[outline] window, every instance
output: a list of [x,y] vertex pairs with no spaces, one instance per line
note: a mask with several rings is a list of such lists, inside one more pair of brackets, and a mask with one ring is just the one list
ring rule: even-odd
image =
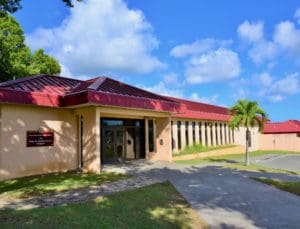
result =
[[178,142],[178,150],[182,149],[181,148],[181,121],[177,121],[177,127],[178,135],[177,133],[178,140],[177,138]]
[[149,150],[149,152],[153,152],[155,147],[154,142],[154,120],[148,120],[148,140],[149,146],[148,144]]

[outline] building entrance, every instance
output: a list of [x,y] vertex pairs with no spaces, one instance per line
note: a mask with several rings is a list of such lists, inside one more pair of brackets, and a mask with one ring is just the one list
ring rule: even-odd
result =
[[125,160],[129,160],[136,159],[145,158],[145,149],[144,124],[144,120],[118,119],[112,119],[103,118],[101,121],[101,161],[104,163],[117,162],[121,162]]

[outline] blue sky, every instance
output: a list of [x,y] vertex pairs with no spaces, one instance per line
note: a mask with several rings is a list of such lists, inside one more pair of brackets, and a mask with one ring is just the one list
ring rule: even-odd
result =
[[300,119],[299,105],[300,101],[300,2],[295,0],[260,1],[256,0],[239,1],[233,0],[222,1],[216,0],[207,1],[193,0],[153,0],[149,1],[133,0],[87,0],[82,3],[75,3],[75,7],[71,9],[66,8],[61,0],[22,0],[23,9],[14,14],[26,33],[26,42],[32,49],[41,48],[58,59],[63,68],[62,75],[82,79],[86,79],[102,75],[106,75],[121,81],[158,93],[230,107],[236,100],[245,98],[259,101],[261,107],[267,111],[272,121],[281,121],[289,119]]

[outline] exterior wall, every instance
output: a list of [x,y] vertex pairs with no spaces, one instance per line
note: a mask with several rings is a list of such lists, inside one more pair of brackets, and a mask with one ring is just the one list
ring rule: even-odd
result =
[[[77,138],[77,120],[71,110],[64,109],[37,107],[33,106],[7,105],[1,104],[1,110],[0,161],[0,180],[36,174],[54,172],[58,171],[75,169],[78,167]],[[50,130],[54,131],[54,146],[40,147],[26,147],[26,131],[37,130],[42,127],[45,131]]]
[[170,117],[165,117],[167,118],[157,118],[155,121],[155,142],[156,146],[154,152],[149,152],[147,145],[146,148],[147,146],[146,157],[147,159],[163,161],[167,161],[171,162],[172,160],[172,149],[171,128],[171,121]]
[[262,150],[278,150],[295,151],[300,152],[300,137],[298,137],[296,133],[293,133],[289,134],[259,134],[259,149]]
[[[239,145],[241,145],[245,146],[246,144],[246,128],[242,126],[237,129],[234,130],[234,144]],[[249,129],[251,133],[251,146],[249,147],[249,151],[255,151],[259,149],[259,134],[258,127],[254,127]]]

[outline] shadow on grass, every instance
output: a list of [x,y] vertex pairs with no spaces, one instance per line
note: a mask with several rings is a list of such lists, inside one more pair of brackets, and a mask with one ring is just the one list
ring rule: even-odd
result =
[[71,172],[59,173],[55,173],[39,175],[7,180],[0,182],[0,194],[4,194],[23,198],[34,195],[40,195],[51,192],[79,188],[118,180],[128,178],[129,176],[121,174],[113,173],[105,173],[99,174],[83,173],[75,171],[69,171]]

